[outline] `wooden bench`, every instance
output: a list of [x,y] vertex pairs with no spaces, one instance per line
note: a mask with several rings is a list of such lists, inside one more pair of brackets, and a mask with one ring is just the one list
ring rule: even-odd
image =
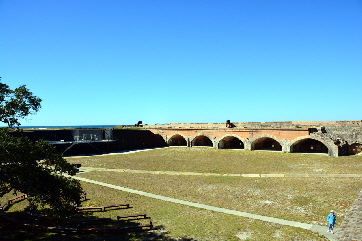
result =
[[146,227],[152,229],[153,227],[152,221],[150,221],[150,224],[141,225],[135,226],[117,227],[99,227],[87,228],[83,228],[80,226],[78,226],[78,230],[81,231],[119,231],[132,229],[136,229],[141,228],[139,229],[146,228]]
[[46,231],[48,231],[48,226],[39,225],[35,224],[24,223],[22,224],[25,228],[26,227],[34,229],[38,229]]
[[119,216],[117,216],[117,221],[121,220],[119,219],[128,218],[137,218],[141,217],[145,219],[148,218],[146,214],[132,214],[134,215]]
[[68,227],[46,227],[47,229],[47,231],[52,230],[58,230],[73,231],[78,231],[78,228]]
[[130,207],[129,204],[114,204],[105,206],[93,207],[75,207],[77,211],[78,210],[97,210],[97,209],[101,211],[106,211],[107,208],[120,207],[124,207],[128,208]]
[[98,210],[103,211],[103,208],[105,207],[76,207],[77,212],[79,209],[79,211],[86,210]]
[[14,201],[18,199],[25,199],[26,198],[26,194],[22,194],[22,195],[17,196],[8,200],[9,204],[10,204]]
[[7,200],[0,205],[0,209],[3,210],[5,206],[10,204],[14,201],[18,199],[24,199],[28,196],[25,194],[21,194],[23,195],[19,195],[13,198]]
[[79,232],[88,231],[117,231],[118,229],[118,227],[101,227],[85,228],[79,227],[78,230]]
[[140,229],[148,227],[151,229],[153,228],[153,225],[151,219],[149,224],[134,226],[121,227],[118,229],[122,230],[133,229],[138,228],[142,228]]
[[3,210],[4,207],[9,204],[9,200],[7,200],[0,205],[0,209]]
[[103,206],[104,209],[102,210],[106,211],[107,208],[120,207],[124,207],[129,208],[130,207],[129,204],[113,204],[111,205]]
[[96,218],[94,219],[85,219],[75,220],[73,221],[84,222],[90,222],[109,221],[113,219],[109,218]]

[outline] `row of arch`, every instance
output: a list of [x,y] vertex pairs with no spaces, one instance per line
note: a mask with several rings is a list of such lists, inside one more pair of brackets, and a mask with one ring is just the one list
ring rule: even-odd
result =
[[329,142],[310,135],[298,138],[294,140],[282,140],[270,135],[262,135],[255,138],[241,138],[235,134],[226,135],[220,138],[213,138],[206,134],[201,134],[191,137],[185,136],[179,133],[176,133],[169,137],[160,135],[164,139],[168,146],[185,146],[189,147],[198,146],[206,146],[213,147],[217,149],[233,149],[256,150],[262,150],[286,152],[299,153],[325,153],[332,156],[338,156],[338,147],[333,142]]

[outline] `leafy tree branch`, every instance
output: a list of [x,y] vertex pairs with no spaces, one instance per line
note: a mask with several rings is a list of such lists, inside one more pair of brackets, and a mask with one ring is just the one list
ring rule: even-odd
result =
[[[68,176],[75,175],[77,171],[74,166],[66,161],[61,154],[56,151],[55,147],[43,140],[40,140],[35,143],[25,136],[20,129],[0,128],[0,197],[12,191],[24,193],[28,195],[28,199],[32,208],[45,207],[50,207],[53,212],[59,214],[66,214],[70,212],[74,209],[74,205],[79,205],[84,192],[79,181]],[[0,121],[6,123],[9,127],[20,126],[20,120],[38,111],[40,108],[41,99],[33,95],[24,85],[12,90],[7,85],[0,82]]]

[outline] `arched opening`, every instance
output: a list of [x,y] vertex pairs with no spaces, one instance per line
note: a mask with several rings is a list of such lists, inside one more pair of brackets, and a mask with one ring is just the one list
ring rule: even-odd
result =
[[328,153],[328,148],[321,142],[317,140],[308,138],[306,139],[304,139],[297,142],[291,146],[291,152],[296,153]]
[[211,140],[208,137],[201,135],[196,137],[195,137],[192,142],[192,146],[210,146],[212,147],[213,145]]
[[177,135],[172,136],[168,141],[168,145],[171,146],[187,146],[187,143],[184,137],[180,135],[177,134]]
[[155,134],[155,142],[154,140],[155,146],[159,146],[162,147],[167,146],[166,142],[165,141],[161,135],[159,134]]
[[337,145],[338,149],[338,156],[344,156],[349,155],[350,149],[348,143],[344,140],[342,140],[338,138],[335,142],[334,140],[334,144]]
[[268,137],[264,137],[264,138],[257,139],[254,143],[253,147],[254,146],[253,150],[263,150],[278,151],[282,151],[282,147],[279,142],[273,139]]
[[244,149],[244,143],[239,139],[235,137],[231,136],[228,136],[219,141],[219,148],[222,149]]
[[358,143],[353,143],[355,144],[351,144],[349,147],[349,154],[354,155],[358,154],[362,154],[362,144]]

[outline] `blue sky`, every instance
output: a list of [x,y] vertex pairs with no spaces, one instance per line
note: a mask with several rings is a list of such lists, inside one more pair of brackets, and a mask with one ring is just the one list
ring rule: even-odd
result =
[[224,1],[182,0],[177,1],[113,0],[65,0],[59,1],[37,0],[0,0],[0,74],[3,82],[14,88],[24,84],[36,95],[43,99],[41,111],[23,121],[21,125],[84,125],[133,124],[140,120],[145,124],[182,122],[203,123],[222,123],[229,119],[233,122],[252,121],[292,121],[361,120],[362,46],[362,0],[228,0]]

